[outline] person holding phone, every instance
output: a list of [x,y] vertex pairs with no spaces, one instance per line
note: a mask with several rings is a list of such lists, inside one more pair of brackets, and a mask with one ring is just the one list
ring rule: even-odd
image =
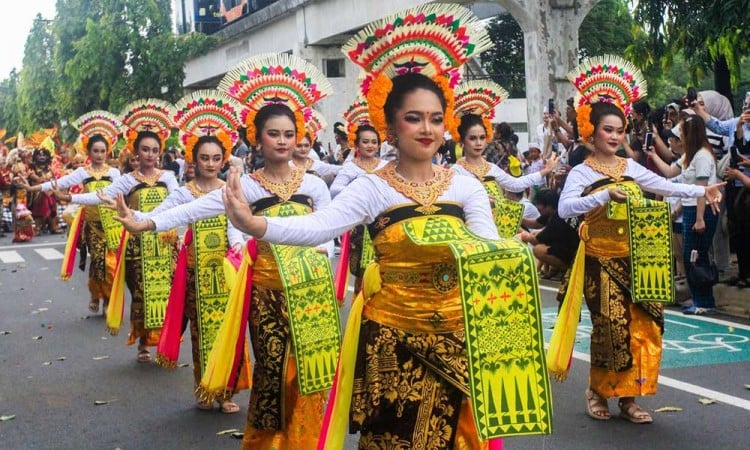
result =
[[[742,224],[750,223],[750,218],[745,217],[750,211],[747,188],[742,184],[741,179],[735,172],[729,172],[733,177],[727,185],[726,190],[726,199],[727,217],[729,224],[729,233],[730,247],[734,249],[737,255],[738,269],[737,275],[726,280],[727,284],[743,288],[750,286],[750,235]],[[743,161],[750,156],[750,92],[747,92],[743,106],[743,112],[738,116],[725,120],[721,120],[710,114],[703,101],[696,101],[690,106],[706,123],[706,127],[712,132],[727,137],[729,147],[736,147],[738,156],[741,156]],[[750,165],[738,164],[738,169],[745,177],[750,177]]]

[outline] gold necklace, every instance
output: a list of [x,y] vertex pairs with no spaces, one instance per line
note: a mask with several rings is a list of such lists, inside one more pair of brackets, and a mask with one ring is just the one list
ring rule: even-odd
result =
[[396,172],[397,162],[391,161],[386,165],[375,173],[383,179],[393,188],[398,192],[420,205],[416,210],[425,214],[431,214],[441,209],[433,205],[440,195],[442,195],[450,185],[453,175],[452,171],[436,165],[432,165],[434,175],[432,179],[422,182],[411,182],[405,179]]
[[299,188],[302,182],[305,173],[304,169],[294,166],[291,170],[290,176],[285,180],[281,182],[275,182],[266,177],[264,168],[252,173],[250,176],[260,184],[265,189],[271,193],[279,197],[282,202],[288,201],[291,197]]
[[468,171],[481,181],[484,181],[484,177],[488,174],[490,168],[490,164],[486,160],[482,159],[482,163],[480,166],[470,165],[465,158],[462,158],[456,163]]
[[109,166],[105,164],[101,170],[97,171],[93,169],[93,166],[88,166],[84,167],[84,170],[92,177],[97,180],[99,180],[108,172],[110,168]]
[[594,170],[600,173],[608,176],[615,181],[619,181],[627,167],[627,160],[616,156],[616,163],[611,165],[607,165],[600,162],[591,157],[589,157],[583,162]]
[[220,189],[226,184],[221,180],[217,180],[220,182],[219,186],[214,189],[205,190],[200,187],[195,180],[191,180],[193,181],[187,182],[185,186],[195,198],[198,198],[209,193],[215,190]]
[[154,175],[148,176],[145,175],[139,170],[132,172],[131,175],[137,180],[150,186],[154,186],[159,180],[162,174],[162,171],[157,169]]
[[353,159],[354,164],[356,165],[367,173],[372,173],[377,167],[381,160],[377,158],[372,158],[372,163],[366,164],[364,162],[361,158],[358,157]]

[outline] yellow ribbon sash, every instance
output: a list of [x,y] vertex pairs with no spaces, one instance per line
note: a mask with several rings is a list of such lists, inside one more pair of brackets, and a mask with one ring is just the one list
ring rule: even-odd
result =
[[[104,232],[107,249],[116,251],[118,248],[123,230],[122,224],[113,219],[117,214],[116,210],[107,207],[100,203],[97,207]],[[112,183],[107,180],[94,180],[86,183],[87,192],[96,192],[110,185]]]
[[445,216],[427,216],[406,220],[402,225],[408,237],[418,245],[449,245],[456,259],[461,300],[463,309],[473,417],[482,440],[512,435],[548,434],[552,432],[552,400],[544,355],[540,300],[534,259],[528,246],[514,240],[489,240],[480,238],[470,232],[460,220]]
[[224,214],[193,223],[193,238],[192,242],[195,258],[195,283],[197,318],[198,327],[200,331],[199,347],[201,366],[201,373],[204,373],[209,355],[220,326],[223,321],[229,294],[225,276],[224,263],[228,241],[226,232],[227,228],[227,218]]
[[[276,259],[286,298],[288,314],[297,370],[300,393],[304,395],[328,389],[332,386],[342,339],[338,306],[335,296],[331,266],[327,256],[318,252],[316,248],[282,245],[271,245],[272,250]],[[302,215],[310,212],[308,207],[292,202],[286,202],[264,210],[264,216],[282,216]]]
[[373,244],[368,228],[364,227],[363,231],[362,240],[362,244],[360,260],[360,267],[364,269],[367,267],[370,262],[374,260],[374,248]]
[[[170,234],[174,234],[174,230],[170,232],[158,233],[147,232],[140,235],[140,247],[142,263],[142,270],[144,305],[144,325],[146,329],[161,328],[164,321],[174,267],[172,242],[168,240]],[[167,188],[160,186],[144,187],[138,191],[138,211],[149,212],[163,202],[167,195]]]

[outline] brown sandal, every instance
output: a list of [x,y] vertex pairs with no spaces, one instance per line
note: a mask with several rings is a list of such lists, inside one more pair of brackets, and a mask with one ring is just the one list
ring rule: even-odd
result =
[[649,424],[653,422],[653,419],[650,414],[634,402],[636,401],[625,402],[619,401],[618,405],[620,409],[620,417],[633,423],[638,424]]
[[140,363],[149,363],[152,361],[151,356],[149,350],[144,347],[140,346],[139,345],[139,349],[137,357],[137,361]]
[[587,413],[590,417],[596,420],[609,420],[611,417],[607,400],[597,393],[590,389],[586,389],[585,393]]

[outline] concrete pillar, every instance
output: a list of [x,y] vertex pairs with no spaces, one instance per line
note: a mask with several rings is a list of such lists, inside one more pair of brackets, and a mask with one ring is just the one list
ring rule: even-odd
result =
[[574,95],[574,89],[567,79],[567,73],[578,65],[578,31],[581,23],[590,10],[600,0],[494,0],[509,12],[517,20],[524,34],[528,128],[530,140],[535,140],[534,134],[538,125],[542,123],[543,110],[549,98],[553,98],[558,109],[565,104],[565,100]]

